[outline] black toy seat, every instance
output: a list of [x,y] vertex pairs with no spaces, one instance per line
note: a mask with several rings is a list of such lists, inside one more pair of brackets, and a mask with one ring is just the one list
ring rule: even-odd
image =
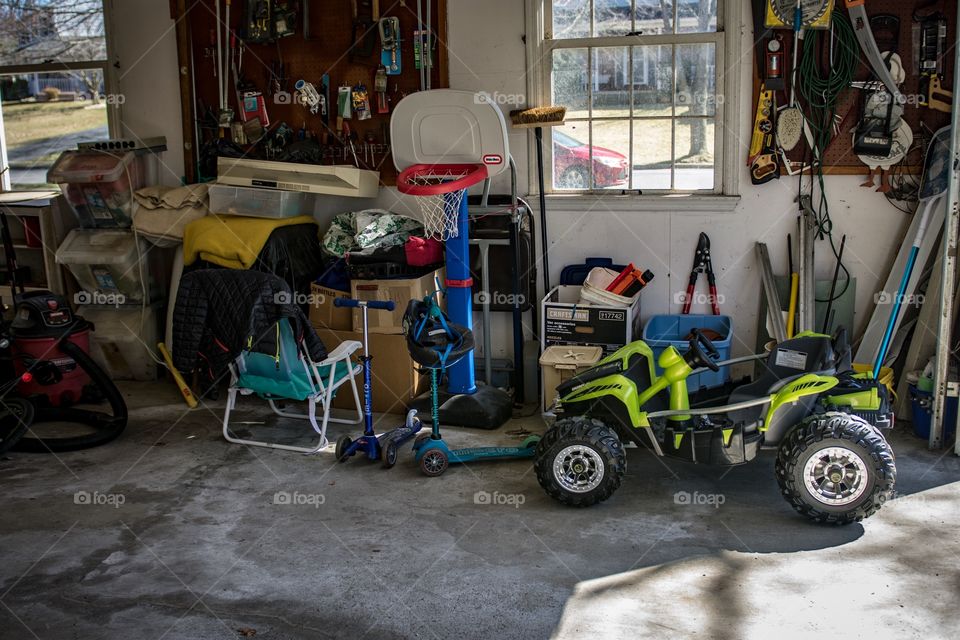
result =
[[[764,365],[763,373],[754,381],[737,387],[729,397],[728,403],[733,404],[770,395],[795,378],[808,373],[832,374],[837,370],[837,358],[833,340],[827,336],[810,336],[790,339],[776,345],[769,355]],[[731,417],[737,422],[753,422],[766,407],[762,405],[734,412]]]

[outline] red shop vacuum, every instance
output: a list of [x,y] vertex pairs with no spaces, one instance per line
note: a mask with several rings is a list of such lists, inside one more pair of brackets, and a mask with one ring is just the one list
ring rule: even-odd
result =
[[[127,426],[127,408],[122,395],[108,375],[89,355],[89,340],[93,325],[75,314],[62,296],[43,290],[26,292],[23,283],[28,273],[18,265],[5,213],[0,203],[0,225],[7,267],[6,279],[13,295],[14,311],[12,320],[3,319],[0,325],[0,386],[5,392],[2,399],[6,400],[15,394],[22,401],[32,405],[32,410],[18,411],[18,420],[0,420],[0,446],[24,451],[45,452],[69,451],[99,445],[116,438]],[[53,437],[39,435],[38,423],[68,423],[69,429],[59,428]],[[111,406],[111,413],[85,409],[73,406],[82,403],[98,403],[106,399]],[[20,433],[17,443],[9,441],[15,422]],[[31,418],[30,425],[23,425],[26,414]],[[0,309],[7,311],[6,305],[0,305]],[[75,425],[81,425],[77,434]]]
[[[62,297],[47,291],[31,291],[17,296],[15,316],[10,326],[11,352],[15,374],[21,378],[16,389],[24,397],[37,399],[54,407],[66,407],[81,402],[92,379],[77,362],[60,348],[64,341],[69,341],[85,354],[89,354],[90,325],[83,319],[75,316]],[[29,372],[29,376],[22,375]]]

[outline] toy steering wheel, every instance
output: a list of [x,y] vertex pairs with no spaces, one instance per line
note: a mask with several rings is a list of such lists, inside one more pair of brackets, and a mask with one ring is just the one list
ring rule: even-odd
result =
[[719,352],[710,340],[698,329],[694,329],[690,332],[693,336],[689,343],[690,348],[699,362],[714,372],[719,372],[719,365],[715,362],[720,356]]

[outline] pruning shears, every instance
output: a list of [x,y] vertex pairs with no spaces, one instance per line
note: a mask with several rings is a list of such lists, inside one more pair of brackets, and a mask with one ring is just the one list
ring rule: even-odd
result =
[[706,273],[709,290],[709,298],[713,315],[720,315],[715,275],[713,270],[710,249],[710,239],[706,233],[700,232],[695,254],[693,267],[691,271],[682,311],[684,315],[689,314],[699,274]]

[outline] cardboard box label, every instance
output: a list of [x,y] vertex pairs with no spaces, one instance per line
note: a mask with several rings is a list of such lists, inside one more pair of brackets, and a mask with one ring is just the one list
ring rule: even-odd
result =
[[563,297],[549,297],[542,302],[542,324],[543,330],[542,343],[545,348],[551,345],[594,345],[602,347],[605,355],[612,353],[640,335],[639,318],[639,299],[629,308],[620,308],[598,305],[582,305],[575,302],[579,297],[579,287],[560,287],[552,293],[562,290]]

